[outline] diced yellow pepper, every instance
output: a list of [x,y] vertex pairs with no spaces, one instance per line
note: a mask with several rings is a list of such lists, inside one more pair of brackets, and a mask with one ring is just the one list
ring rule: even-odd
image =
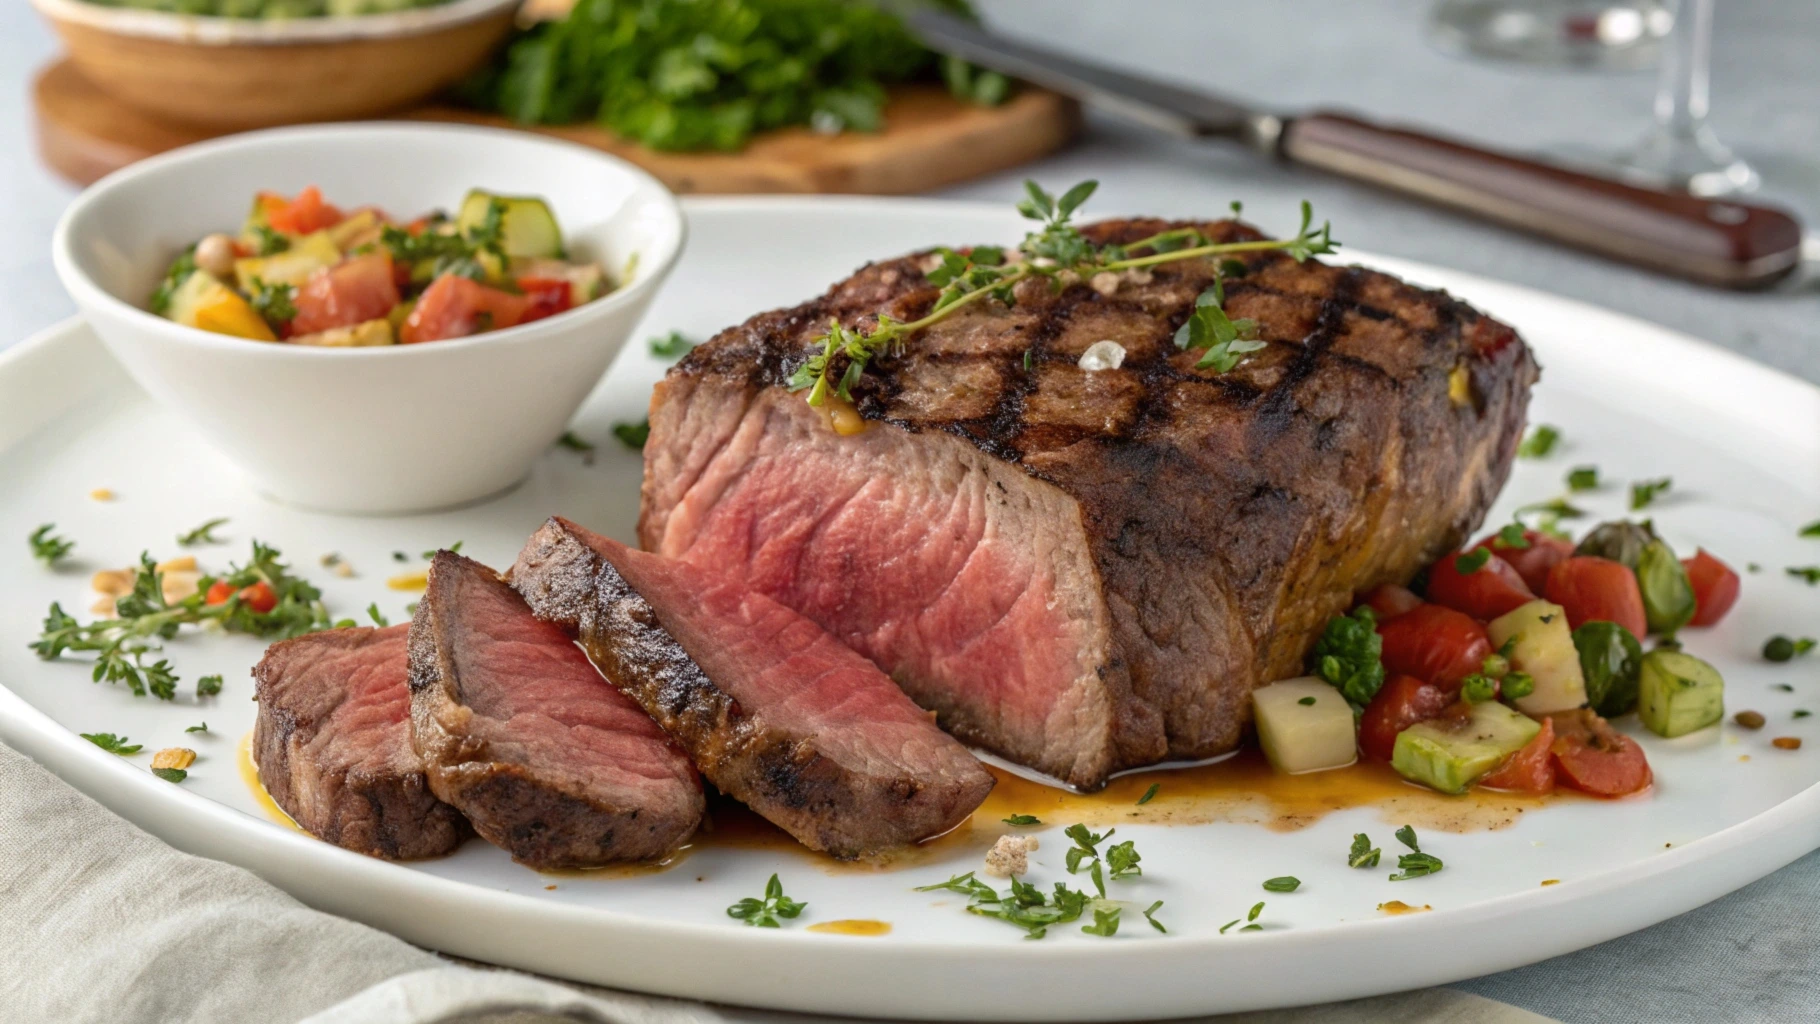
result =
[[224,288],[221,293],[195,310],[195,326],[203,330],[252,340],[277,341],[276,336],[264,319],[242,297]]

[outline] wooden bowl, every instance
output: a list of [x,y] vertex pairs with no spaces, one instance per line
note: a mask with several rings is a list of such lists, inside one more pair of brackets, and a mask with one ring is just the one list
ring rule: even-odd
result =
[[81,75],[119,100],[155,118],[227,131],[303,122],[354,119],[388,113],[422,100],[455,82],[484,62],[510,29],[519,0],[461,0],[437,6],[369,16],[276,20],[214,18],[105,6],[77,0],[31,0],[59,33]]

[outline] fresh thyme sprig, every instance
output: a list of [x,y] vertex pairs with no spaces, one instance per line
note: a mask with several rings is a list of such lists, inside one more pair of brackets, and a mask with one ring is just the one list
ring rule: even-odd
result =
[[[900,352],[912,336],[970,305],[990,299],[1012,307],[1017,283],[1042,276],[1059,289],[1068,275],[1075,281],[1103,272],[1115,272],[1192,259],[1216,259],[1238,253],[1281,250],[1299,262],[1337,249],[1328,223],[1314,230],[1310,203],[1302,203],[1302,223],[1293,238],[1219,243],[1192,228],[1172,229],[1126,245],[1095,245],[1072,224],[1073,213],[1096,191],[1097,181],[1078,183],[1058,197],[1026,180],[1026,197],[1016,206],[1021,214],[1041,225],[1027,235],[1012,255],[997,247],[982,246],[963,252],[944,248],[936,250],[937,264],[925,276],[941,290],[928,315],[905,322],[880,313],[871,329],[846,327],[834,319],[818,339],[822,350],[800,364],[787,381],[790,390],[808,390],[807,402],[820,407],[831,393],[846,401],[873,359]],[[1218,277],[1197,300],[1196,313],[1177,335],[1178,347],[1207,349],[1198,367],[1224,373],[1238,365],[1245,353],[1264,347],[1254,339],[1256,324],[1225,317],[1223,288]],[[1218,276],[1230,265],[1240,263],[1228,260],[1215,268]]]
[[229,522],[227,517],[216,517],[208,520],[197,527],[178,536],[177,543],[181,546],[188,547],[203,544],[211,544],[222,543],[221,539],[215,536],[213,531]]
[[[39,638],[29,646],[45,661],[74,652],[95,652],[92,681],[126,684],[136,697],[149,693],[162,700],[174,700],[178,677],[165,658],[147,662],[183,626],[216,622],[224,630],[278,640],[329,627],[330,621],[316,588],[292,573],[279,559],[280,551],[254,540],[251,560],[220,577],[206,576],[199,580],[197,592],[172,604],[163,597],[162,576],[150,554],[142,554],[133,591],[115,601],[116,617],[81,623],[52,602]],[[219,677],[206,677],[198,683],[199,694],[219,693]],[[208,603],[208,594],[223,582],[232,594],[214,604]],[[212,689],[204,683],[214,678]]]
[[[1039,940],[1045,937],[1050,926],[1077,921],[1092,906],[1095,920],[1081,929],[1088,934],[1110,937],[1116,933],[1120,906],[1109,902],[1094,900],[1082,891],[1070,889],[1062,882],[1055,882],[1052,893],[1046,894],[1036,885],[1012,877],[1010,891],[1002,895],[994,888],[976,878],[972,871],[939,883],[918,887],[913,891],[924,892],[943,890],[969,896],[968,912],[1001,920],[1025,930],[1027,939]],[[1145,914],[1152,924],[1163,930],[1149,915],[1161,906],[1160,901]]]
[[763,898],[745,898],[727,908],[727,916],[743,921],[750,926],[776,928],[781,926],[779,918],[792,919],[798,917],[808,904],[786,897],[778,875],[774,873],[768,881]]

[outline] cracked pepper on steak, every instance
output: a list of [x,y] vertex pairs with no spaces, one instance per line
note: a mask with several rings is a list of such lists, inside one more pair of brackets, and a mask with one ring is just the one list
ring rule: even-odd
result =
[[[1441,292],[1417,288],[1385,274],[1264,252],[1244,255],[1247,272],[1226,282],[1226,312],[1255,320],[1265,347],[1222,376],[1171,343],[1215,271],[1206,259],[1166,263],[1124,279],[1110,296],[1085,284],[1020,283],[1014,307],[978,302],[917,334],[899,354],[875,360],[852,394],[869,429],[846,437],[784,384],[834,318],[850,327],[926,315],[939,293],[923,274],[927,253],[871,264],[803,306],[760,314],[693,350],[654,390],[639,532],[645,549],[729,573],[809,617],[877,663],[955,736],[1085,788],[1097,787],[1119,768],[1225,753],[1242,738],[1254,685],[1297,674],[1327,618],[1346,609],[1355,591],[1407,578],[1475,530],[1507,477],[1538,367],[1515,331]],[[1263,237],[1236,221],[1193,224],[1149,219],[1101,221],[1082,230],[1094,243],[1127,242],[1190,225],[1223,242]],[[1108,338],[1127,351],[1121,368],[1087,373],[1076,362],[1089,345]]]

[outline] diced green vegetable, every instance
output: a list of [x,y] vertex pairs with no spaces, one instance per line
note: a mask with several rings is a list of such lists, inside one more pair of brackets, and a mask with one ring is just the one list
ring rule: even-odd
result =
[[501,220],[501,246],[506,257],[557,258],[563,255],[562,236],[556,220],[548,205],[541,198],[499,196],[476,189],[470,191],[462,202],[456,221],[457,228],[465,235],[484,224],[491,204],[496,201],[504,205]]
[[315,270],[336,265],[342,258],[341,252],[325,229],[296,239],[289,249],[270,256],[241,258],[234,261],[234,275],[244,288],[256,277],[269,284],[286,284],[301,287]]
[[1666,738],[1681,736],[1720,722],[1724,712],[1723,680],[1717,670],[1702,660],[1681,652],[1657,649],[1642,658],[1639,686],[1638,714],[1647,728]]
[[1618,562],[1635,570],[1644,547],[1657,539],[1651,522],[1635,523],[1626,520],[1618,520],[1599,524],[1575,548],[1574,555],[1599,557]]
[[1347,766],[1355,761],[1357,746],[1354,716],[1350,705],[1338,691],[1319,678],[1303,677],[1270,684],[1253,691],[1252,696],[1260,744],[1274,768],[1284,773],[1300,773]]
[[1487,629],[1492,646],[1501,651],[1509,644],[1507,657],[1513,669],[1533,677],[1535,688],[1527,695],[1513,701],[1526,714],[1538,715],[1579,708],[1587,702],[1587,693],[1579,657],[1564,609],[1559,605],[1541,600],[1529,602],[1490,622]]
[[1471,705],[1469,712],[1452,711],[1440,717],[1412,725],[1399,734],[1393,752],[1392,767],[1404,777],[1447,793],[1461,793],[1529,742],[1541,729],[1535,720],[1495,700]]
[[1645,545],[1635,566],[1649,629],[1656,634],[1672,634],[1692,619],[1696,610],[1696,599],[1685,568],[1667,544],[1658,539]]
[[1629,712],[1636,704],[1643,651],[1639,642],[1626,628],[1607,621],[1590,621],[1573,631],[1573,641],[1578,652],[1589,705],[1603,717],[1610,718]]
[[1353,704],[1361,708],[1370,702],[1385,681],[1385,670],[1381,662],[1382,641],[1376,630],[1375,615],[1369,606],[1362,605],[1349,615],[1338,615],[1330,620],[1312,650],[1311,657],[1315,673],[1338,690]]

